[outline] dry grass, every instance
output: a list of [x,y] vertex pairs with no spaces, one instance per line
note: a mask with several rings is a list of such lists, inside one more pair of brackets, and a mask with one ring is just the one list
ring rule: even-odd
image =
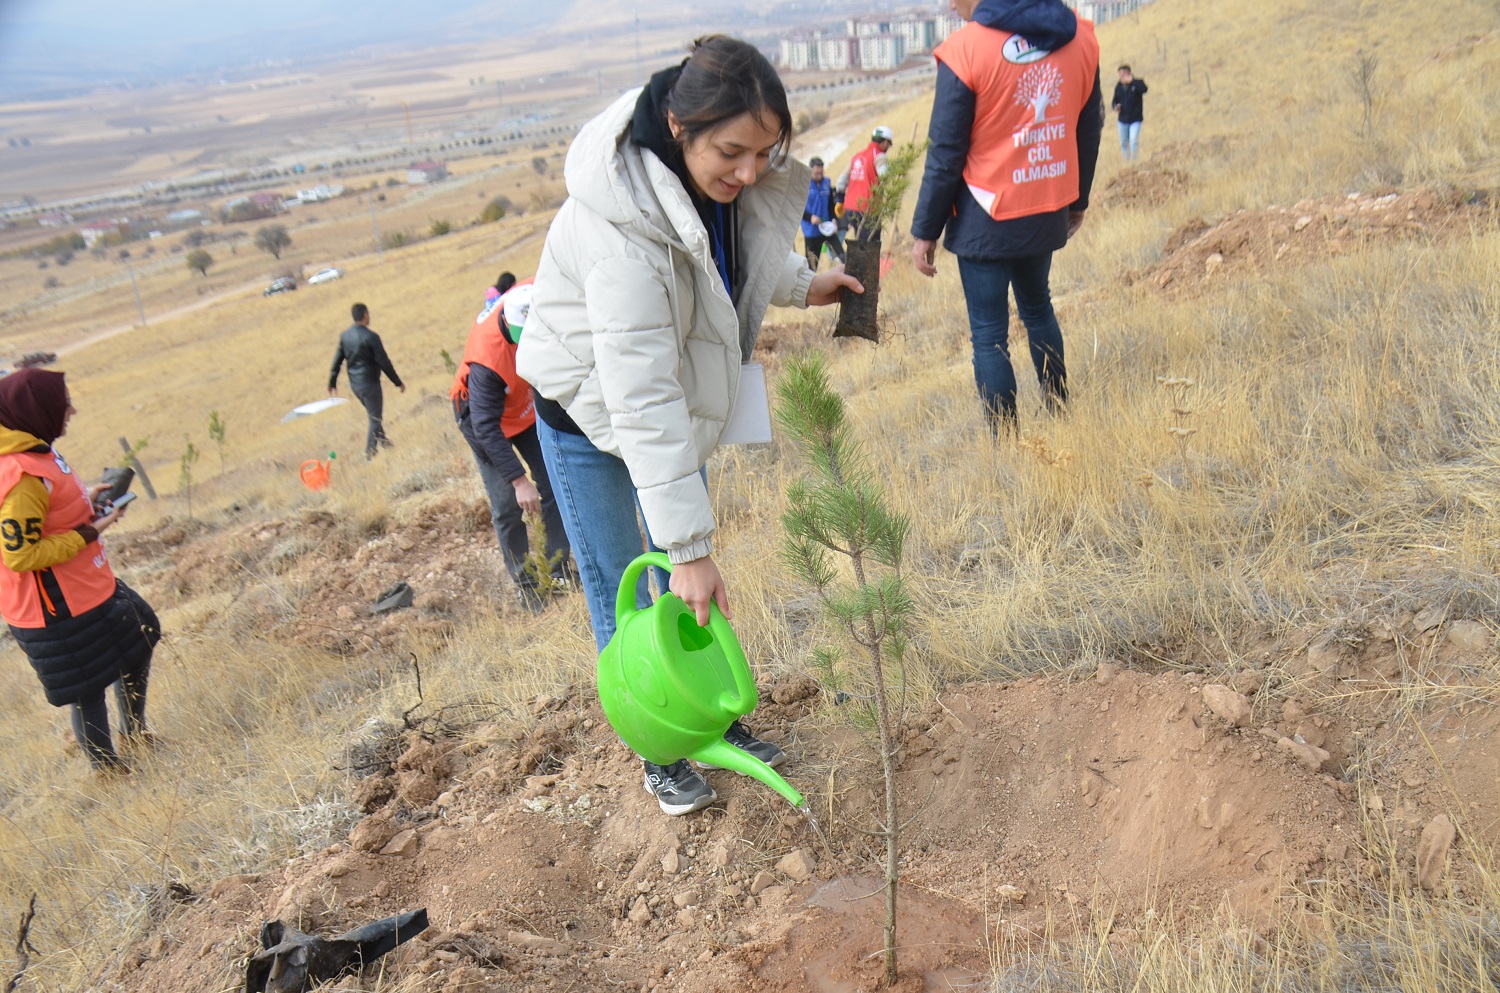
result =
[[[1250,634],[1443,602],[1453,614],[1500,621],[1494,514],[1500,366],[1492,341],[1500,319],[1500,236],[1491,228],[1442,244],[1399,242],[1166,300],[1118,278],[1155,258],[1167,233],[1184,218],[1386,183],[1494,184],[1500,114],[1474,81],[1495,75],[1500,54],[1493,13],[1458,4],[1277,4],[1249,9],[1163,0],[1102,30],[1106,65],[1128,59],[1151,85],[1145,151],[1192,175],[1188,191],[1162,208],[1098,209],[1053,271],[1076,397],[1067,420],[1044,418],[1034,383],[1023,373],[1021,441],[990,442],[973,395],[965,319],[952,258],[929,284],[899,258],[886,286],[888,342],[821,344],[896,508],[916,521],[909,556],[918,609],[908,677],[916,689],[950,680],[1072,668],[1082,659],[1117,656],[1193,664],[1206,652],[1232,667]],[[181,516],[176,459],[189,438],[198,446],[196,515],[208,522],[324,507],[367,533],[423,511],[411,484],[466,473],[466,454],[451,427],[440,349],[459,350],[483,288],[501,268],[532,270],[546,217],[532,214],[361,261],[342,283],[262,300],[242,246],[244,294],[87,348],[65,363],[81,413],[62,447],[87,476],[118,458],[117,435],[151,439],[143,456],[165,498],[137,506],[126,529]],[[385,656],[352,661],[270,643],[236,627],[231,590],[186,604],[160,603],[168,632],[152,685],[152,717],[170,744],[145,760],[127,790],[91,782],[80,758],[63,754],[64,713],[46,708],[18,652],[0,675],[0,719],[12,733],[0,777],[0,916],[9,917],[34,889],[44,894],[33,941],[45,954],[33,971],[43,988],[77,988],[108,967],[115,948],[162,913],[162,887],[270,864],[339,834],[351,815],[326,746],[374,715],[395,716],[415,702],[409,665]],[[1340,938],[1320,944],[1298,929],[1264,947],[1181,933],[1165,921],[1134,945],[1044,943],[1030,960],[1006,946],[993,990],[1489,989],[1480,964],[1494,961],[1495,922],[1472,908],[1500,898],[1489,876],[1482,898],[1430,906],[1394,890],[1370,897],[1385,913],[1353,918],[1312,906]],[[716,457],[709,479],[723,527],[719,550],[748,650],[768,670],[807,669],[809,604],[788,584],[776,552],[788,454],[779,445]],[[429,709],[482,700],[507,721],[535,695],[589,680],[592,652],[578,598],[542,622],[477,621],[445,642],[416,646]],[[368,303],[409,392],[386,394],[394,452],[367,466],[358,460],[364,422],[354,406],[283,427],[281,413],[321,394],[334,339],[354,298]],[[357,214],[294,233],[310,260],[359,254],[369,221]],[[1380,52],[1378,133],[1357,135],[1358,105],[1343,76],[1360,48]],[[1454,692],[1416,667],[1396,720],[1410,720]],[[331,449],[341,453],[330,492],[311,495],[296,482],[296,465]],[[228,421],[227,472],[221,477],[205,430],[211,409]],[[926,98],[881,113],[902,136],[925,114]],[[298,596],[293,577],[250,576],[259,597]],[[816,340],[831,314],[772,314]],[[65,312],[92,318],[122,306],[118,290]],[[457,208],[408,202],[403,225]],[[1099,183],[1119,169],[1109,130]],[[213,617],[203,635],[179,636],[184,619]],[[147,281],[186,280],[175,261]],[[1475,673],[1481,693],[1492,699],[1493,674]]]

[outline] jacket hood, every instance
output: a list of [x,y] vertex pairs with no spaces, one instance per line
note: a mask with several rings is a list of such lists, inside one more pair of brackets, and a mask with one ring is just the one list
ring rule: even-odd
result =
[[40,438],[27,432],[0,425],[0,455],[6,455],[29,451],[38,447],[47,445]]
[[1032,46],[1049,51],[1055,51],[1072,41],[1077,32],[1077,15],[1060,0],[981,0],[973,12],[972,20],[982,26],[1022,35]]

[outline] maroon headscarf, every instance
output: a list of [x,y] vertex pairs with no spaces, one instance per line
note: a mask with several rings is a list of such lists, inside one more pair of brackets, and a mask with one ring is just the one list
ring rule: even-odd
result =
[[27,368],[0,378],[0,425],[31,434],[50,445],[63,433],[68,394],[64,373],[31,368]]

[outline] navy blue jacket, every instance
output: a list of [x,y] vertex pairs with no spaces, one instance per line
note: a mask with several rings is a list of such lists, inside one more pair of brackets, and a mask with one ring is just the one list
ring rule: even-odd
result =
[[466,438],[509,483],[526,474],[511,442],[504,434],[501,425],[508,389],[506,382],[497,372],[482,364],[471,361],[469,366],[468,399],[459,405],[456,411],[460,430]]
[[[1098,76],[1075,126],[1079,152],[1079,197],[1071,206],[1055,211],[996,222],[969,192],[962,176],[968,157],[976,107],[976,96],[947,65],[939,62],[925,171],[910,231],[915,239],[935,241],[946,232],[944,246],[955,255],[981,260],[1021,258],[1058,250],[1067,243],[1068,213],[1086,211],[1096,166],[1104,112]],[[1036,47],[1056,51],[1076,36],[1076,15],[1059,0],[984,0],[975,8],[973,20],[985,26],[1020,34]]]
[[816,225],[812,224],[810,218],[816,216],[825,222],[833,220],[832,197],[832,184],[826,175],[820,180],[810,180],[809,192],[803,216],[802,231],[805,237],[814,237],[820,234]]

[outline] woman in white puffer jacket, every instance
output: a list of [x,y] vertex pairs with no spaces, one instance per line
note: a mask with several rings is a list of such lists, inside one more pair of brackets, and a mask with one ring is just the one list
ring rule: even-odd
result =
[[[732,617],[725,583],[712,557],[715,523],[702,470],[719,440],[735,402],[741,365],[751,354],[767,307],[834,304],[843,288],[863,289],[840,269],[815,275],[793,249],[811,173],[786,155],[792,127],[785,91],[773,67],[755,47],[727,36],[701,38],[684,64],[655,74],[645,88],[626,94],[582,129],[566,155],[565,176],[569,196],[551,225],[536,276],[532,305],[519,346],[518,370],[536,391],[539,439],[584,586],[598,648],[606,645],[614,630],[613,602],[624,568],[642,549],[637,503],[654,546],[664,549],[673,563],[669,587],[707,623],[710,601]],[[668,814],[688,813],[715,799],[704,779],[682,762],[665,769],[647,764],[646,782]],[[774,765],[786,758],[774,744],[758,741],[736,723],[726,738]]]

